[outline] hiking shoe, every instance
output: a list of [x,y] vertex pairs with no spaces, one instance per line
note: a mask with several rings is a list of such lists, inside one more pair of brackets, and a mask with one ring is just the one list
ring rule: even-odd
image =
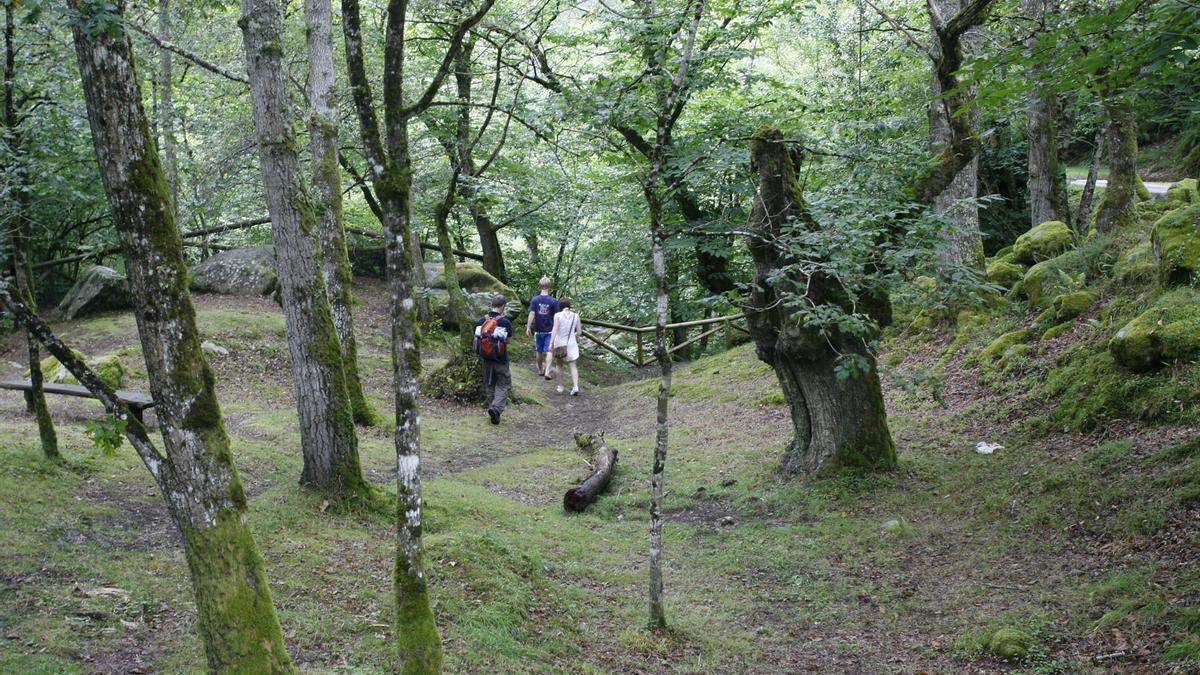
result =
[[577,388],[573,388],[570,393],[571,396],[577,396],[579,395],[579,391]]
[[557,393],[561,394],[564,393],[564,388],[562,385],[558,385],[556,388]]
[[488,413],[490,420],[493,425],[498,425],[500,421],[500,412],[493,408],[489,408]]

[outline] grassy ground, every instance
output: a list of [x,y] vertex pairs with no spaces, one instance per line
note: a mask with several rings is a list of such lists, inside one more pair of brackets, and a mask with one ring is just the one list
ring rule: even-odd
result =
[[[1196,568],[1200,457],[1191,428],[1124,428],[1120,438],[1050,432],[1020,423],[1026,413],[966,373],[973,346],[900,339],[887,359],[897,372],[942,365],[942,407],[923,392],[888,386],[890,420],[903,461],[895,474],[808,482],[780,477],[774,467],[791,428],[771,374],[745,346],[680,367],[672,401],[672,443],[667,472],[665,551],[669,633],[645,632],[647,508],[655,382],[595,361],[586,363],[583,397],[563,397],[534,376],[527,350],[518,352],[516,387],[531,403],[511,408],[498,430],[477,410],[427,400],[423,412],[427,560],[450,672],[953,672],[1195,669],[1200,657],[1200,576]],[[0,400],[0,669],[4,672],[192,672],[203,663],[183,555],[150,478],[127,447],[106,458],[85,437],[84,422],[100,412],[94,402],[52,399],[67,464],[50,466],[39,457],[35,428],[15,394]],[[250,513],[292,656],[305,672],[383,672],[389,670],[392,522],[377,513],[337,513],[297,487],[300,461],[281,317],[272,303],[200,296],[201,330],[232,353],[213,359],[227,422],[251,500]],[[609,493],[582,516],[562,513],[561,494],[588,471],[569,438],[573,431],[603,431],[621,458]],[[359,322],[365,384],[382,413],[389,409],[386,329],[380,288],[365,285]],[[110,316],[57,326],[65,336],[93,356],[137,344],[129,316]],[[364,468],[373,482],[389,487],[394,477],[390,431],[384,427],[361,433]],[[1036,641],[1028,661],[1007,664],[989,654],[985,644],[998,628],[1019,628]],[[970,450],[977,440],[999,441],[1007,447],[988,457]],[[431,348],[427,368],[445,361]],[[146,389],[136,372],[127,387]]]

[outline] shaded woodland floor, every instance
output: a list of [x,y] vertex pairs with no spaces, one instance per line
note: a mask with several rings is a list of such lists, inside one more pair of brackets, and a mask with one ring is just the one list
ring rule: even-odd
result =
[[[564,397],[534,375],[527,344],[513,367],[517,388],[531,403],[512,407],[498,429],[479,410],[425,400],[422,428],[428,571],[450,672],[1037,672],[1195,672],[1200,654],[1200,498],[1175,503],[1161,495],[1200,486],[1198,454],[1195,429],[1123,427],[1092,436],[1027,430],[1022,409],[980,385],[970,372],[952,361],[939,405],[924,393],[889,387],[886,395],[902,467],[892,475],[807,482],[780,477],[774,466],[791,429],[773,377],[745,346],[680,367],[673,392],[671,453],[668,457],[665,544],[668,634],[645,632],[648,483],[653,437],[654,372],[634,373],[589,360],[582,397]],[[109,458],[92,448],[83,425],[100,413],[96,402],[51,398],[67,464],[55,467],[40,459],[35,426],[15,392],[0,401],[0,672],[189,672],[203,669],[187,575],[176,535],[148,474],[127,446]],[[391,663],[390,582],[393,530],[390,514],[339,511],[297,487],[300,460],[282,316],[269,300],[197,296],[203,334],[232,353],[211,359],[239,468],[251,499],[250,512],[291,654],[306,672],[385,672]],[[611,491],[583,516],[562,513],[561,494],[589,470],[570,439],[573,431],[602,432],[621,455]],[[390,411],[385,312],[381,287],[363,284],[358,318],[365,383],[379,412]],[[131,315],[110,315],[57,326],[67,340],[92,356],[120,350],[133,375],[125,387],[147,389]],[[364,468],[373,482],[392,490],[394,456],[388,427],[360,431]],[[1008,665],[986,654],[986,638],[1002,626],[1027,630],[1038,642],[1027,662]],[[941,360],[947,343],[892,341],[892,361],[909,367]],[[21,341],[13,339],[6,353],[3,376],[20,375]],[[444,361],[448,339],[428,346],[427,370]],[[990,457],[971,451],[981,439],[1007,446]]]

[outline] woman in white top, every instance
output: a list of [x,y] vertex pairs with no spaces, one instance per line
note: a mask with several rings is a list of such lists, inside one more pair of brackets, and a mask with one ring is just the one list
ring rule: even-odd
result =
[[560,311],[555,315],[552,333],[552,349],[554,358],[558,363],[558,381],[557,392],[564,393],[563,381],[564,362],[570,365],[572,384],[570,395],[575,396],[579,394],[578,379],[578,373],[576,362],[579,357],[578,337],[581,333],[581,322],[578,314],[571,310],[571,299],[563,297],[559,299]]

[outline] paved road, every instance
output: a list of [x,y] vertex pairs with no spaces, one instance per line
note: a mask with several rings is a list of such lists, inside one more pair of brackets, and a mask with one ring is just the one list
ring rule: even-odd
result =
[[[1174,183],[1162,182],[1144,182],[1145,186],[1150,193],[1154,195],[1166,195],[1168,188]],[[1072,185],[1084,186],[1086,182],[1084,179],[1076,179],[1070,181]],[[1096,180],[1096,187],[1107,187],[1107,180],[1101,179]]]

